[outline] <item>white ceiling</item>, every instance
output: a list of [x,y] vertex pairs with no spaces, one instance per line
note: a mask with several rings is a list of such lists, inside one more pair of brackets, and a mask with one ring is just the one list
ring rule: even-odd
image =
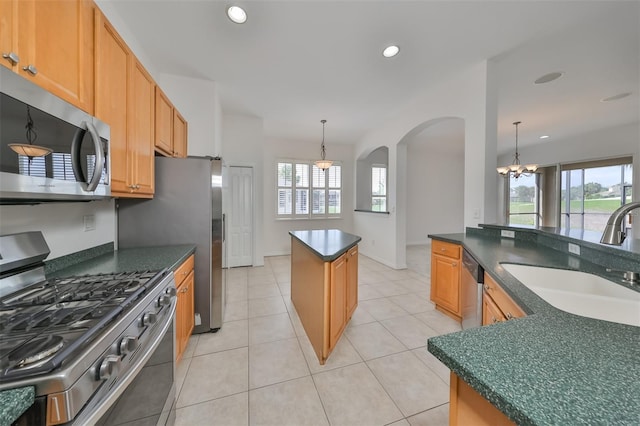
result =
[[[601,1],[326,1],[300,0],[280,1],[108,0],[159,72],[216,81],[224,112],[263,117],[266,137],[317,143],[322,135],[320,119],[327,119],[326,143],[355,143],[367,132],[377,127],[425,87],[435,84],[445,75],[488,58],[496,61],[499,85],[498,153],[513,151],[514,135],[513,121],[521,120],[519,144],[542,143],[537,136],[549,133],[551,141],[618,124],[635,122],[639,120],[640,56],[640,1]],[[241,5],[248,13],[247,24],[233,24],[224,13],[229,4]],[[533,85],[535,79],[551,71],[564,71],[563,78],[544,85]],[[402,47],[398,57],[384,59],[380,51],[391,42]],[[618,102],[602,103],[601,98],[629,91],[634,94]]]

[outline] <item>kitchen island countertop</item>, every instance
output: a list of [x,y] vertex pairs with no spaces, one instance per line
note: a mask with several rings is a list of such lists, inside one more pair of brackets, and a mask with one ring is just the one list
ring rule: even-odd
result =
[[479,393],[517,424],[640,424],[640,328],[573,315],[552,307],[508,273],[500,263],[515,263],[584,271],[611,278],[606,268],[579,257],[538,245],[535,238],[509,239],[469,231],[465,234],[430,235],[431,238],[463,245],[483,267],[527,313],[526,317],[489,326],[466,330],[428,339],[428,350]]
[[361,237],[335,229],[327,230],[310,230],[290,231],[289,234],[304,244],[325,262],[330,262],[336,259],[350,248],[357,244],[361,239]]

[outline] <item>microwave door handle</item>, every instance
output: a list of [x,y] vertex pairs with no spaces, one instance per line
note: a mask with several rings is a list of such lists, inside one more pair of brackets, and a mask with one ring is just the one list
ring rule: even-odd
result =
[[87,128],[93,140],[95,151],[95,161],[93,175],[88,183],[87,191],[94,191],[100,183],[101,176],[104,169],[105,157],[103,149],[101,140],[95,127],[92,122],[86,122]]
[[86,121],[81,123],[82,128],[77,128],[72,141],[71,148],[71,160],[72,168],[76,181],[86,183],[86,179],[82,170],[81,163],[81,157],[80,152],[82,141],[86,133]]

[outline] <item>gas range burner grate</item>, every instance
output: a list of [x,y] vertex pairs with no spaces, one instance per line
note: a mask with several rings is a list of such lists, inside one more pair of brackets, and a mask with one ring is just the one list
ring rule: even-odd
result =
[[147,292],[161,281],[165,273],[157,271],[144,271],[142,272],[91,275],[52,279],[35,284],[0,299],[0,381],[7,379],[14,371],[26,369],[35,372],[48,371],[58,367],[61,363],[92,341],[140,300]]

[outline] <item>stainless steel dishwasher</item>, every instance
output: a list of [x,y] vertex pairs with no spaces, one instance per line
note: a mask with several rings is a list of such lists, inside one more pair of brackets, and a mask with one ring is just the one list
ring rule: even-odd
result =
[[463,254],[462,258],[463,266],[461,276],[461,291],[462,313],[462,328],[467,329],[482,326],[482,297],[484,277],[484,270],[467,250],[463,250]]

